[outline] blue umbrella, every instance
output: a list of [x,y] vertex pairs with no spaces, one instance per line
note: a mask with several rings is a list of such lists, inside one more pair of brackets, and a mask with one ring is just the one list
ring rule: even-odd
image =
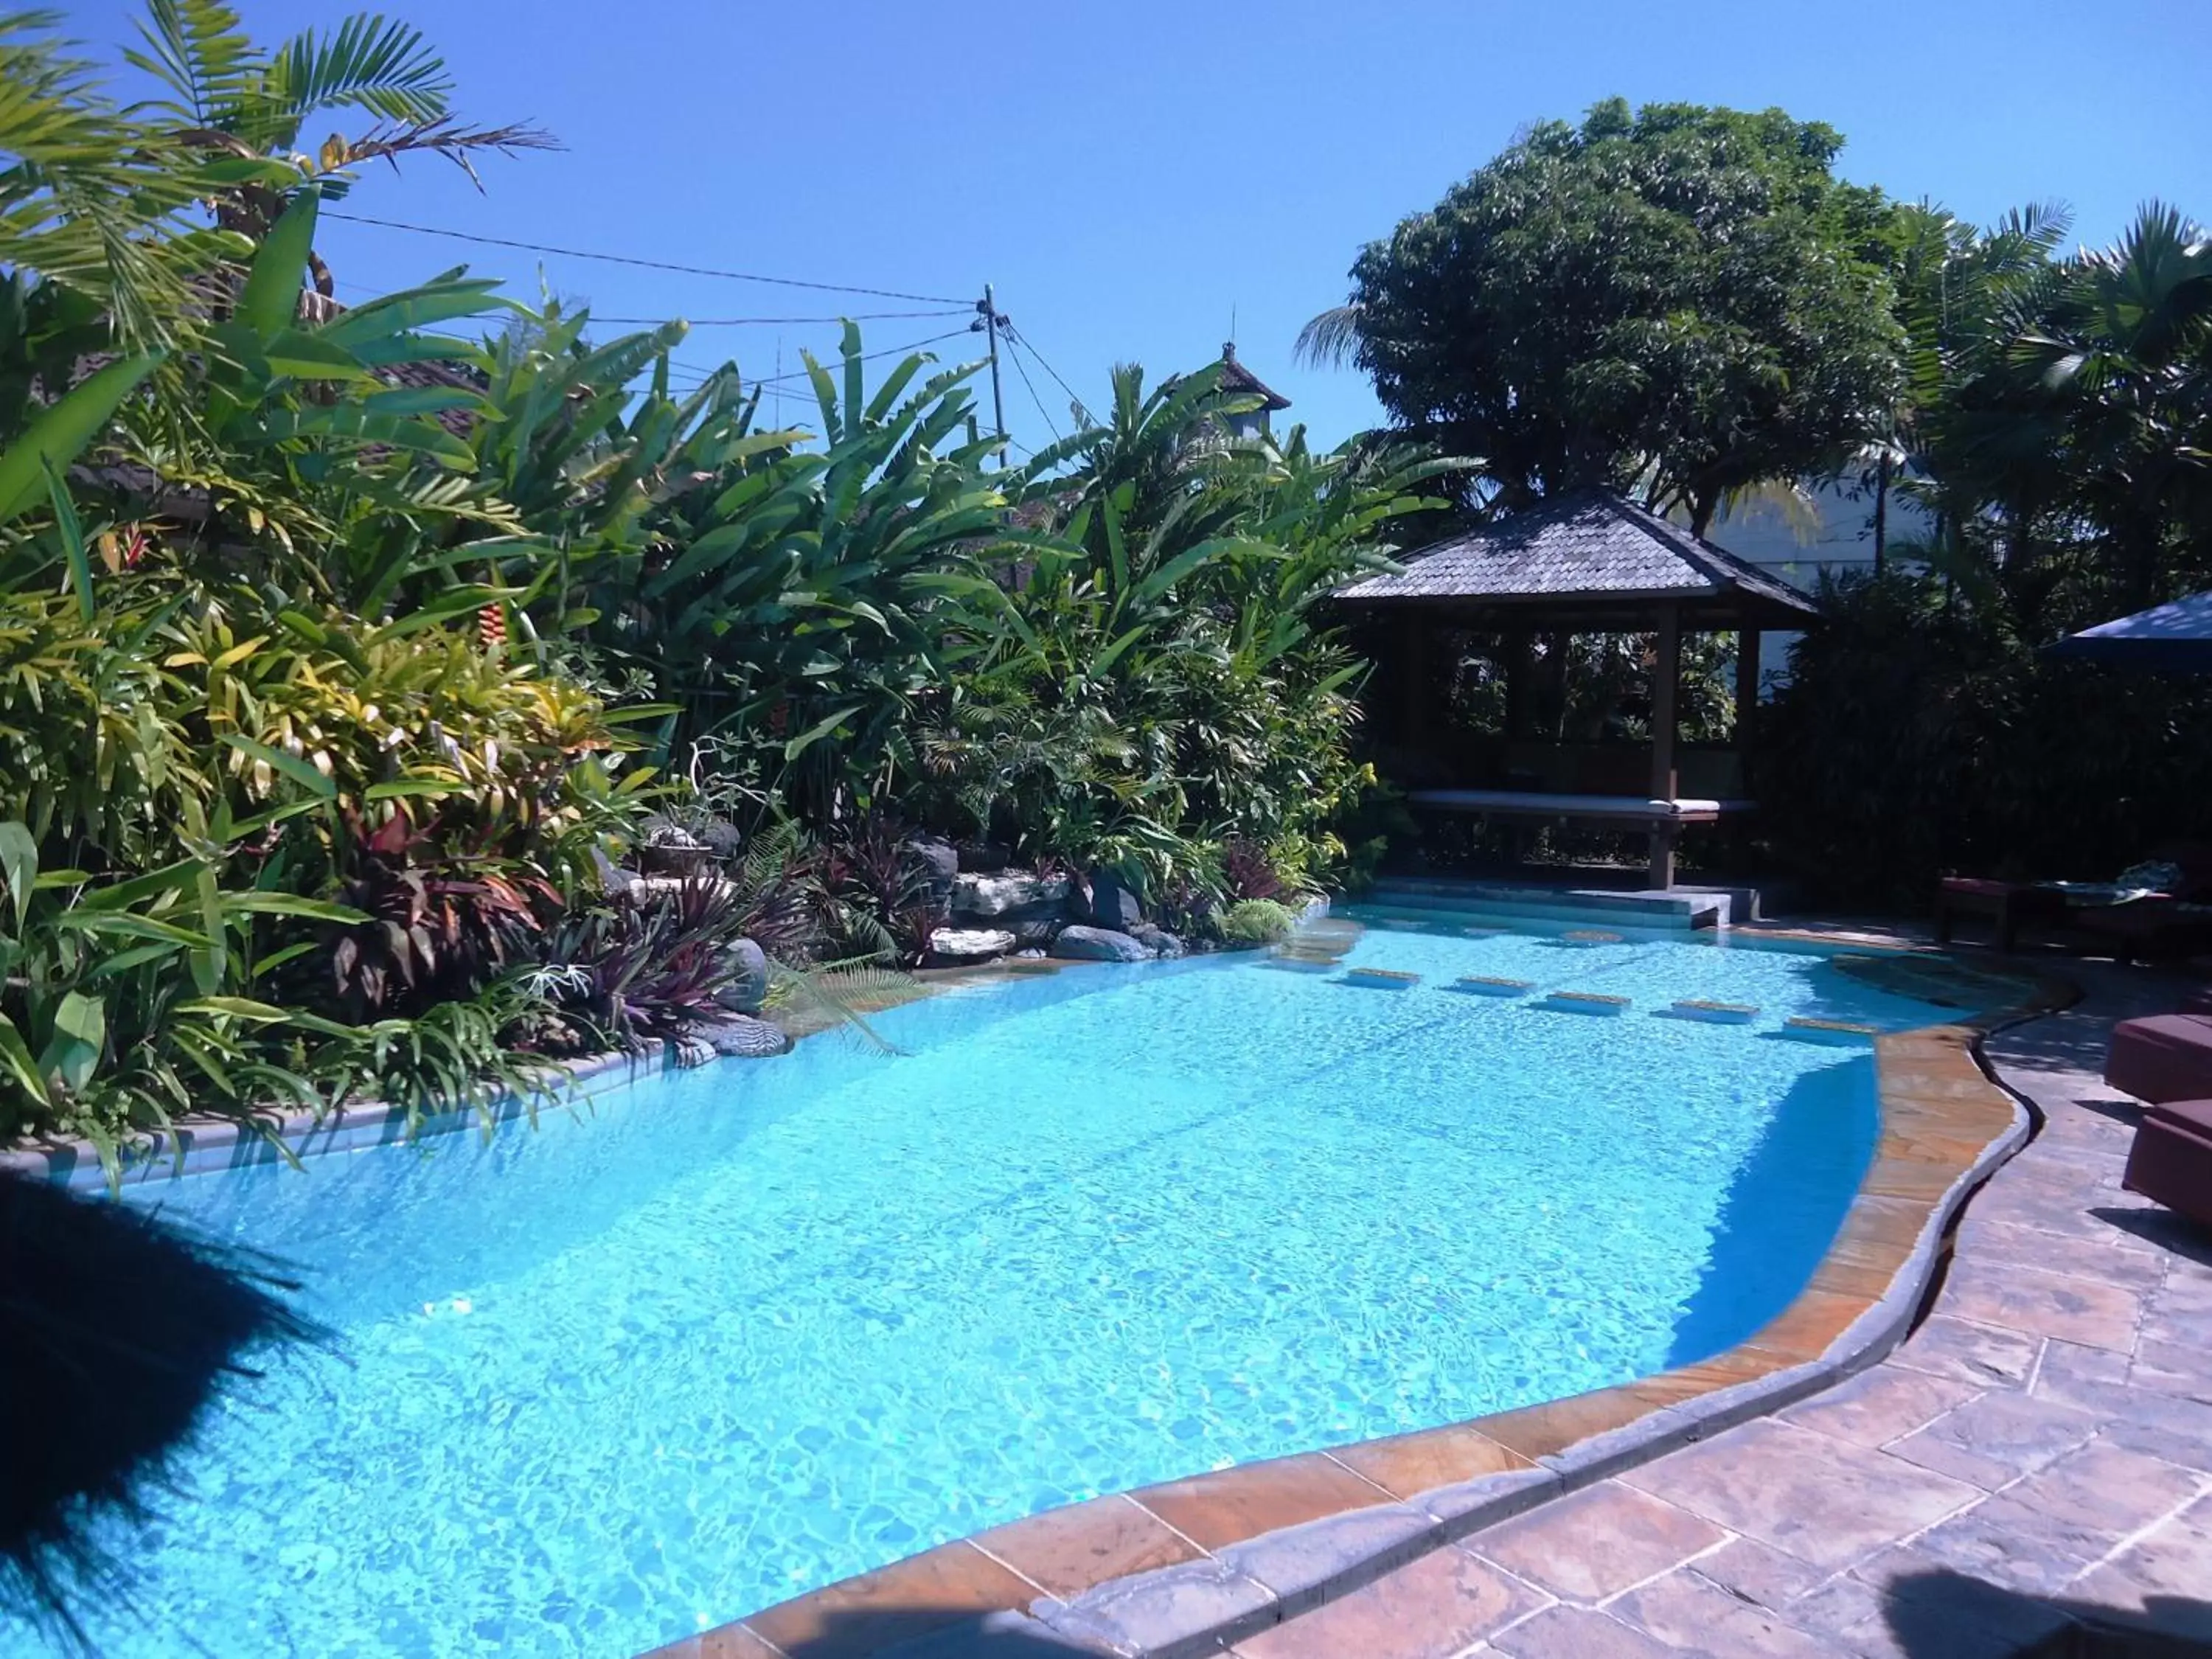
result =
[[2212,672],[2212,592],[2205,592],[2162,605],[2074,634],[2045,648],[2047,654],[2103,663],[2118,667],[2182,672]]

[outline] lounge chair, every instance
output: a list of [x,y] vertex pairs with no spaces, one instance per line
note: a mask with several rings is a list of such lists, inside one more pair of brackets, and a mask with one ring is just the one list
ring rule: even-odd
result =
[[2189,994],[2179,1012],[2125,1021],[2116,1026],[2104,1075],[2107,1083],[2148,1103],[2133,1139],[2122,1185],[2192,1219],[2212,1226],[2212,986]]
[[2200,1224],[2212,1225],[2212,1098],[2162,1103],[2148,1108],[2133,1140],[2123,1179],[2123,1186]]
[[2150,1104],[2212,1098],[2212,1013],[2181,1012],[2125,1020],[2114,1028],[2103,1079],[2112,1086]]
[[2156,896],[2109,906],[2078,910],[2068,920],[2093,936],[2120,962],[2181,959],[2212,951],[2212,902],[2191,902],[2167,896]]
[[2092,949],[2101,945],[2120,960],[2188,956],[2212,950],[2212,847],[2195,842],[2171,842],[2109,882],[2050,881],[2024,882],[1949,876],[1941,881],[1933,911],[1937,942],[1948,944],[1960,917],[1989,921],[1996,949],[2008,952],[2015,948],[2021,927],[2031,923],[2091,936]]

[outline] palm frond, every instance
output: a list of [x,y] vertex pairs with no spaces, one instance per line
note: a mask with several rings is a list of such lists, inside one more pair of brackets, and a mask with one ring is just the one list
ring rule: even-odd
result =
[[422,127],[447,118],[454,82],[446,65],[418,30],[405,23],[366,12],[348,16],[333,32],[302,31],[277,49],[262,92],[265,101],[298,120],[319,110],[357,108],[398,127]]
[[1353,301],[1322,312],[1307,322],[1300,331],[1293,348],[1294,361],[1314,367],[1341,367],[1350,362],[1362,343],[1360,326],[1364,313],[1358,302]]
[[462,126],[455,118],[449,117],[410,127],[375,131],[356,141],[336,141],[325,149],[325,169],[381,159],[397,169],[401,155],[425,153],[440,155],[457,165],[482,188],[470,156],[483,150],[509,154],[526,149],[549,150],[562,148],[556,137],[542,129],[517,123],[488,129]]
[[141,106],[143,111],[166,115],[181,126],[222,128],[228,114],[246,104],[267,72],[267,63],[253,45],[236,12],[218,0],[148,0],[147,15],[137,26],[146,51],[125,50],[125,59],[168,87],[174,97]]

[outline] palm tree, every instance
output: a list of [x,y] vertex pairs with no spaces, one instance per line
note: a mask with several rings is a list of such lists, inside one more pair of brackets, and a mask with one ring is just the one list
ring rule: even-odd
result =
[[2106,538],[2124,604],[2136,607],[2156,600],[2162,574],[2177,554],[2200,568],[2212,550],[2212,236],[2171,207],[2148,203],[2118,245],[2077,256],[2045,313],[2010,343],[2010,366],[2047,399],[2071,507]]
[[[234,10],[216,0],[150,0],[138,26],[144,49],[125,52],[125,59],[158,81],[169,95],[139,105],[131,114],[166,125],[177,143],[242,160],[281,159],[298,172],[297,184],[242,183],[218,200],[218,222],[258,240],[274,223],[298,185],[322,179],[326,200],[345,193],[344,170],[376,159],[397,165],[403,155],[441,155],[478,182],[471,158],[479,152],[556,148],[551,134],[524,124],[479,128],[465,125],[450,108],[454,83],[445,64],[416,28],[368,12],[349,15],[327,30],[305,29],[269,52],[252,43]],[[364,114],[374,123],[355,137],[334,131],[310,154],[298,150],[301,129],[315,115],[338,111]],[[316,289],[326,297],[333,291],[328,267],[310,255]]]

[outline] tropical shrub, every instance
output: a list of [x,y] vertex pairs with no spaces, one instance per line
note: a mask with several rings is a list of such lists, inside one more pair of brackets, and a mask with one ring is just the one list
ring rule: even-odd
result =
[[1231,905],[1220,917],[1220,935],[1231,943],[1247,945],[1277,943],[1288,937],[1296,925],[1292,912],[1279,902],[1266,899],[1246,899]]
[[828,924],[826,950],[834,960],[879,962],[906,969],[919,966],[928,952],[930,933],[946,921],[933,897],[933,872],[913,845],[910,830],[887,814],[872,813],[832,835],[823,850],[820,867]]
[[743,970],[728,947],[738,937],[745,902],[735,885],[708,874],[679,880],[571,914],[552,930],[542,953],[542,963],[523,981],[559,1012],[595,1034],[603,1046],[634,1047],[643,1038],[678,1035],[685,1025],[715,1016],[717,994],[734,983]]

